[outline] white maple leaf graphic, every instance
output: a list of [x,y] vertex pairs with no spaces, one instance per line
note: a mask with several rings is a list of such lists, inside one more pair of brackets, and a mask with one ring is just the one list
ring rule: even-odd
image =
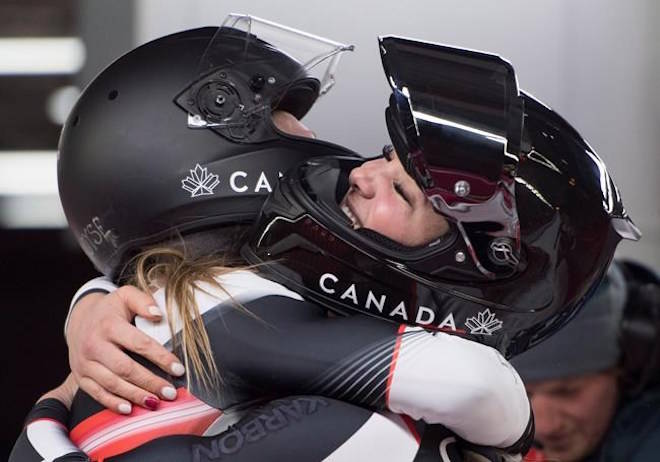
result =
[[488,308],[484,311],[479,313],[475,316],[468,318],[465,324],[470,330],[470,334],[477,334],[492,335],[492,333],[502,328],[503,322],[495,318],[495,313],[491,313]]
[[209,174],[207,168],[202,167],[198,163],[195,168],[190,170],[190,175],[181,181],[182,187],[185,190],[191,193],[191,197],[194,197],[206,195],[214,195],[214,188],[218,186],[219,183],[218,174]]

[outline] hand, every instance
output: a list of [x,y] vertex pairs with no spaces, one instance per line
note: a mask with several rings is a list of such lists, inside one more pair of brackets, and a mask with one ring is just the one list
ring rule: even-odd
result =
[[53,398],[58,400],[70,410],[73,399],[78,389],[78,386],[72,374],[70,373],[62,384],[50,391],[46,393],[39,398],[38,402],[49,398]]
[[168,373],[177,376],[184,375],[184,368],[177,358],[164,347],[130,323],[134,316],[138,315],[154,322],[161,321],[162,315],[153,298],[132,286],[124,286],[109,294],[93,293],[86,296],[77,303],[71,315],[66,334],[72,373],[79,387],[102,405],[123,414],[131,413],[131,402],[152,410],[158,407],[159,397],[169,400],[176,399],[176,391],[172,384],[152,373],[129,357],[123,350],[132,351],[144,357]]

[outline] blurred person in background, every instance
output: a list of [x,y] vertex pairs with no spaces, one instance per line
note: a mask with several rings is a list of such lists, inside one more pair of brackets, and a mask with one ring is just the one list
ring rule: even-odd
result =
[[524,380],[531,401],[536,423],[535,448],[526,460],[555,460],[565,462],[590,461],[620,461],[637,462],[656,461],[660,455],[660,341],[660,280],[656,272],[638,263],[622,261],[612,264],[604,281],[582,310],[567,326],[545,342],[515,358],[512,362]]

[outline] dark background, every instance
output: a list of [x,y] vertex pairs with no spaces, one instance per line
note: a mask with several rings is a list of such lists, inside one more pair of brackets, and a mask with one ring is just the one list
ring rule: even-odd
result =
[[24,417],[39,396],[60,383],[68,373],[67,351],[63,334],[63,325],[72,295],[83,282],[97,274],[66,230],[0,230],[0,278],[2,285],[3,334],[0,349],[2,360],[2,373],[0,384],[4,401],[0,430],[1,442],[0,459],[6,460],[13,445],[21,430]]
[[[0,285],[3,335],[0,347],[1,366],[0,383],[4,402],[0,427],[0,460],[6,460],[21,430],[24,417],[39,396],[60,383],[68,373],[67,351],[63,334],[63,325],[72,295],[82,283],[97,275],[68,230],[57,226],[39,229],[13,227],[0,219]],[[55,89],[68,85],[75,85],[81,88],[108,62],[133,46],[133,3],[128,0],[113,1],[91,0],[0,0],[0,38],[21,37],[81,37],[86,48],[86,61],[80,72],[74,75],[0,75],[0,156],[9,151],[22,151],[27,155],[36,150],[56,151],[61,126],[50,120],[45,111],[46,100]],[[7,202],[17,198],[0,195],[0,210],[9,209]],[[21,199],[22,208],[30,212],[30,197]]]

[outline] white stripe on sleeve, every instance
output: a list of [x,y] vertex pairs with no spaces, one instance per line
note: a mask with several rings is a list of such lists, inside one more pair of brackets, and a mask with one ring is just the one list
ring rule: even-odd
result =
[[26,432],[28,440],[37,453],[44,458],[45,461],[50,461],[59,457],[80,451],[69,439],[67,429],[61,424],[49,419],[38,419],[27,425]]

